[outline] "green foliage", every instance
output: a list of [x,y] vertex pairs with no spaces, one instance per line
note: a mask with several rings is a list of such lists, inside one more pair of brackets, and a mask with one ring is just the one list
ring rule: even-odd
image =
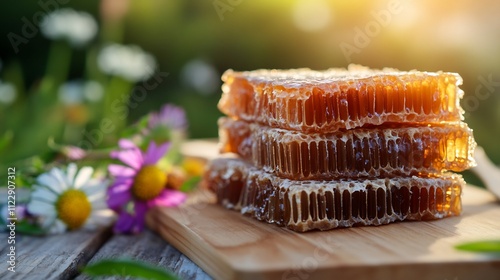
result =
[[491,240],[489,241],[478,241],[465,243],[455,246],[455,248],[459,250],[466,251],[482,253],[495,253],[500,255],[500,240]]
[[21,221],[16,223],[16,232],[23,234],[38,236],[42,236],[46,234],[46,232],[39,226],[28,221]]
[[184,192],[188,192],[193,190],[197,188],[198,185],[201,180],[201,177],[199,176],[195,176],[190,178],[183,183],[180,188],[180,191]]
[[148,264],[147,263],[124,259],[110,259],[108,260],[102,260],[84,268],[82,272],[87,275],[96,277],[99,276],[108,276],[134,277],[142,279],[170,280],[170,279],[174,280],[179,279],[170,272],[159,267]]

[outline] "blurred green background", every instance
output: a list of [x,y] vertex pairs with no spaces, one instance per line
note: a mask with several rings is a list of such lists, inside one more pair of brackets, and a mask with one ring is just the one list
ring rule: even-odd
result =
[[[226,69],[247,70],[262,68],[289,68],[306,67],[317,69],[346,66],[351,62],[377,68],[392,67],[404,70],[448,71],[460,73],[464,80],[465,99],[462,103],[467,121],[474,131],[477,142],[484,147],[492,160],[500,163],[500,85],[500,2],[494,0],[472,1],[395,1],[336,1],[314,0],[277,1],[255,0],[178,0],[164,1],[160,0],[42,1],[3,2],[0,6],[0,57],[2,64],[0,75],[2,82],[17,85],[14,101],[0,103],[0,134],[7,143],[1,152],[0,160],[3,164],[47,150],[47,137],[53,137],[57,143],[76,144],[81,135],[72,137],[57,129],[51,131],[50,124],[58,122],[73,122],[78,124],[72,133],[81,134],[82,129],[90,130],[99,123],[93,116],[92,106],[58,106],[36,116],[37,101],[33,96],[42,82],[53,42],[38,32],[24,43],[19,44],[17,54],[7,36],[11,33],[22,34],[26,19],[33,22],[33,17],[54,8],[49,3],[55,3],[61,8],[71,8],[92,14],[99,24],[99,33],[87,47],[72,49],[68,79],[88,79],[90,69],[96,65],[91,60],[97,50],[109,42],[138,45],[157,59],[159,71],[169,74],[157,87],[148,92],[147,98],[129,111],[126,123],[133,123],[142,116],[168,102],[182,106],[186,110],[189,122],[189,137],[194,138],[217,137],[216,119],[221,115],[216,107],[220,94],[220,76]],[[29,125],[40,118],[42,125]],[[23,118],[15,114],[22,111]]]

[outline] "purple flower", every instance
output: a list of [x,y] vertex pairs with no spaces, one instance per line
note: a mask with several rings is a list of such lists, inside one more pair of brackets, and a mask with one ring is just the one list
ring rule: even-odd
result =
[[175,130],[185,130],[187,127],[187,121],[186,117],[185,112],[182,108],[171,104],[167,104],[162,107],[158,113],[151,113],[148,125],[149,129],[153,129],[157,127],[164,127]]
[[19,221],[29,217],[29,213],[28,213],[26,204],[19,204],[15,206],[15,211],[10,211],[7,205],[3,206],[0,211],[1,215],[1,219],[2,219],[4,223],[8,223],[10,217],[11,218],[15,218]]
[[113,164],[109,165],[108,169],[110,173],[115,179],[113,183],[108,190],[108,206],[119,214],[119,218],[114,227],[115,232],[120,233],[137,233],[143,230],[145,215],[150,208],[155,206],[172,207],[182,204],[186,200],[186,195],[182,192],[166,189],[167,177],[165,172],[156,166],[157,161],[169,150],[170,143],[166,143],[158,145],[152,140],[146,152],[143,153],[132,141],[123,139],[119,143],[120,150],[111,152],[111,157],[121,161],[128,166]]

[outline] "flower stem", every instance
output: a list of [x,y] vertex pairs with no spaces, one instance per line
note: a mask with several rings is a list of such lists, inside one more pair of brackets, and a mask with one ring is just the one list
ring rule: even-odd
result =
[[40,88],[43,95],[48,95],[54,93],[57,89],[67,78],[69,72],[71,57],[71,50],[67,43],[60,41],[54,41],[51,46],[48,57],[47,67],[46,70],[46,74],[43,80]]
[[[103,117],[107,122],[111,120],[111,123],[114,128],[113,133],[114,133],[113,138],[117,138],[119,132],[125,127],[128,115],[128,102],[130,94],[131,89],[133,84],[126,80],[116,76],[112,77],[107,86],[104,99]],[[117,140],[115,139],[109,139],[112,140]]]

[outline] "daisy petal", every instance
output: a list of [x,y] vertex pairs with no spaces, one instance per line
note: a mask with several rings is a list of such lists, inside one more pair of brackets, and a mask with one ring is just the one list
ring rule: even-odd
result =
[[33,214],[43,216],[49,215],[56,212],[56,210],[53,204],[48,203],[38,200],[32,200],[28,205],[28,211]]
[[135,175],[136,175],[137,171],[129,167],[128,167],[121,165],[113,164],[111,164],[108,166],[108,170],[111,175],[115,177],[118,176],[127,177],[131,177]]
[[101,193],[104,194],[104,192],[108,183],[99,180],[98,179],[96,183],[94,180],[91,180],[82,190],[89,198],[93,196]]
[[88,182],[91,178],[93,172],[93,168],[88,166],[84,167],[82,167],[76,176],[74,180],[73,188],[78,189],[80,188]]
[[58,183],[59,184],[54,185],[53,189],[54,189],[59,193],[69,188],[68,187],[65,177],[65,175],[60,169],[56,168],[54,168],[48,173],[54,178],[55,178]]
[[56,219],[56,214],[54,213],[46,216],[45,216],[42,218],[41,227],[45,229],[49,228],[55,223]]
[[62,190],[60,184],[56,178],[49,173],[44,173],[37,177],[37,182],[41,185],[45,186],[49,188],[53,191],[57,193],[61,193]]
[[89,199],[90,202],[92,206],[92,211],[97,211],[102,209],[106,209],[108,208],[105,195],[102,195],[98,196],[94,196],[90,198]]
[[56,219],[54,223],[51,227],[49,231],[52,234],[58,234],[63,233],[65,232],[67,228],[66,224],[64,224],[61,220],[57,219]]
[[178,191],[165,189],[154,199],[148,202],[148,204],[150,207],[154,206],[173,207],[180,205],[185,202],[187,196],[185,193]]
[[109,220],[113,218],[114,218],[114,213],[112,210],[105,208],[107,209],[103,209],[95,211],[94,216],[96,216],[92,218],[100,219],[104,219]]
[[106,226],[110,224],[113,218],[113,213],[111,210],[107,209],[108,210],[102,210],[93,212],[93,215],[89,218],[84,226],[86,228],[95,228],[99,226]]
[[167,142],[162,144],[158,146],[156,144],[153,140],[150,144],[146,153],[144,156],[144,163],[145,165],[149,164],[153,164],[157,163],[158,160],[163,157],[170,147],[170,142]]
[[70,163],[67,168],[66,173],[66,181],[68,186],[72,186],[74,182],[76,171],[77,173],[77,165],[74,163]]
[[51,204],[55,203],[58,198],[58,196],[53,192],[44,187],[34,185],[34,189],[36,189],[32,192],[31,197],[32,199],[41,200],[48,203],[52,203]]

